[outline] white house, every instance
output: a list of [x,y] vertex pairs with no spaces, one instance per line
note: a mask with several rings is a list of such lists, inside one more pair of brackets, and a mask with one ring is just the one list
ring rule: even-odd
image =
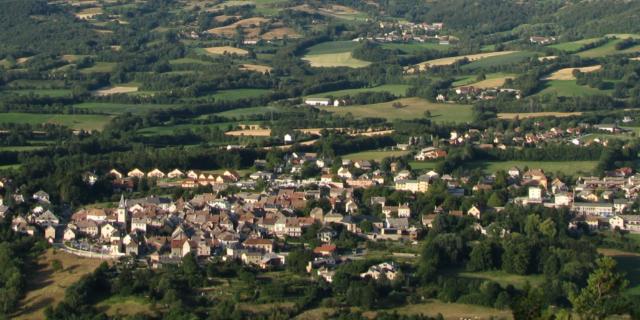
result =
[[293,142],[293,138],[291,134],[285,134],[284,137],[284,143],[291,143]]
[[182,178],[184,175],[184,173],[178,169],[174,169],[174,170],[170,172],[167,174],[168,178],[173,179],[178,178]]

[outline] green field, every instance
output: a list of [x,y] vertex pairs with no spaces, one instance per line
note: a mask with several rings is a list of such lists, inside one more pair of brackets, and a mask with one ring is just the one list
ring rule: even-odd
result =
[[10,90],[0,90],[0,95],[27,95],[46,96],[54,98],[61,97],[68,97],[72,95],[72,91],[69,89],[12,89]]
[[129,296],[125,297],[119,296],[113,296],[96,304],[96,307],[99,311],[104,312],[109,316],[133,316],[139,314],[143,314],[149,316],[155,316],[157,312],[153,311],[153,307],[148,301],[143,298],[135,296]]
[[545,88],[537,94],[555,94],[559,96],[577,96],[600,95],[609,95],[613,90],[600,90],[596,88],[592,88],[588,86],[581,86],[577,84],[575,80],[549,80],[545,82]]
[[522,288],[528,283],[534,286],[540,285],[544,281],[544,277],[541,275],[531,275],[527,276],[511,274],[507,273],[503,271],[486,271],[484,272],[462,272],[458,275],[464,278],[470,278],[490,280],[499,284],[503,287],[510,285],[512,285],[517,288]]
[[46,146],[0,146],[0,152],[4,151],[15,152],[25,152],[43,149],[44,148],[46,148]]
[[270,93],[271,91],[266,89],[244,88],[246,89],[241,89],[221,90],[214,93],[194,98],[189,98],[185,100],[211,99],[214,99],[218,101],[228,100],[237,100],[245,98],[254,98]]
[[302,59],[309,62],[312,67],[341,67],[358,68],[365,67],[371,64],[370,62],[357,59],[353,57],[351,52],[344,52],[342,53],[316,54],[314,55],[305,55]]
[[11,164],[9,165],[0,165],[0,170],[16,170],[18,169],[23,165],[19,164]]
[[517,63],[535,56],[539,53],[534,52],[524,51],[519,51],[499,56],[489,57],[485,58],[466,64],[461,67],[462,70],[472,70],[482,68],[489,68],[507,65],[513,63]]
[[180,58],[178,59],[171,60],[168,62],[172,65],[191,64],[211,65],[215,64],[214,63],[194,58]]
[[616,50],[615,45],[624,39],[613,39],[601,46],[584,51],[578,53],[577,55],[584,58],[594,58],[601,57],[609,55],[622,54],[640,52],[640,45],[633,46],[629,48],[622,50]]
[[411,161],[410,160],[409,165],[413,170],[422,170],[427,171],[436,169],[437,165],[443,161]]
[[80,108],[102,113],[117,115],[129,112],[133,114],[142,114],[148,111],[166,109],[176,106],[174,105],[144,104],[125,104],[104,102],[87,102],[74,105],[75,108]]
[[252,115],[259,114],[264,114],[268,112],[276,112],[279,110],[275,107],[266,106],[268,107],[258,107],[242,108],[230,110],[218,113],[215,115],[226,117],[239,117]]
[[160,126],[144,128],[137,132],[145,136],[166,135],[172,135],[176,131],[197,130],[201,130],[207,128],[211,129],[216,128],[226,130],[230,127],[235,126],[235,123],[228,122],[226,123],[204,124],[186,124],[174,125]]
[[602,38],[590,38],[588,39],[584,39],[576,41],[560,43],[547,46],[550,48],[552,48],[568,52],[568,53],[572,53],[577,52],[585,45],[593,43],[601,39]]
[[348,154],[341,156],[344,159],[349,159],[354,161],[359,160],[371,160],[380,161],[385,158],[392,157],[400,157],[408,154],[408,151],[396,150],[385,151],[383,150],[376,150],[372,151],[366,151]]
[[106,73],[110,72],[114,70],[117,64],[118,63],[108,62],[96,62],[95,65],[88,68],[81,69],[80,72],[83,73],[87,74],[92,73]]
[[[457,78],[456,77],[456,81],[452,83],[453,87],[473,85],[474,83],[478,83],[477,79],[478,75],[470,75]],[[486,74],[486,81],[491,80],[496,80],[503,79],[509,77],[513,78],[517,75],[512,74],[499,72],[500,73],[494,73]]]
[[399,50],[407,54],[411,54],[426,50],[435,50],[444,51],[448,50],[453,46],[449,45],[441,45],[437,43],[421,43],[415,42],[417,43],[386,43],[382,44],[382,48],[387,49],[395,50]]
[[22,113],[2,113],[0,116],[0,123],[15,123],[36,125],[41,124],[56,124],[66,126],[72,129],[97,130],[101,130],[111,119],[111,116],[97,115],[78,115],[56,114],[44,114]]
[[352,41],[332,41],[330,42],[326,42],[320,43],[309,48],[308,47],[307,54],[310,55],[314,55],[329,54],[350,52],[358,46],[360,42]]
[[[472,121],[472,107],[469,105],[447,104],[442,104],[432,103],[426,100],[418,98],[405,98],[394,101],[369,105],[364,105],[340,107],[321,107],[320,109],[342,115],[351,114],[357,118],[368,118],[366,117],[381,118],[392,120],[396,119],[405,120],[416,119],[424,116],[425,111],[431,111],[431,120],[437,122],[468,122]],[[395,108],[392,106],[394,102],[399,102],[404,106],[400,108]]]
[[419,304],[411,304],[389,310],[391,312],[397,312],[404,315],[423,315],[436,316],[440,313],[446,320],[461,319],[514,319],[511,310],[502,310],[475,305],[456,303],[447,303],[436,300],[432,300],[428,302]]
[[594,170],[597,165],[598,161],[501,161],[490,161],[486,162],[480,161],[466,163],[465,166],[468,169],[480,169],[488,173],[493,173],[502,170],[507,170],[513,167],[519,167],[521,170],[526,167],[531,168],[540,168],[547,172],[555,173],[556,172],[561,172],[570,175],[575,175],[581,173],[589,174]]
[[318,98],[331,96],[332,97],[342,97],[348,95],[354,95],[359,93],[368,92],[382,92],[386,91],[396,96],[401,97],[405,95],[407,90],[411,86],[402,84],[385,84],[387,85],[376,86],[378,87],[367,88],[349,89],[334,91],[312,94],[306,97],[318,97]]
[[[640,254],[613,249],[598,249],[598,252],[606,256],[613,257],[617,263],[617,270],[626,274],[626,278],[629,282],[629,285],[627,289],[627,293],[634,296],[640,296]],[[637,239],[638,235],[631,235]]]

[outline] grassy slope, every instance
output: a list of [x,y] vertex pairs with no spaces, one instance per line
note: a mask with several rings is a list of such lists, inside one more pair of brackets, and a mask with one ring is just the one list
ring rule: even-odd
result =
[[307,97],[328,97],[326,96],[340,97],[348,95],[353,95],[358,93],[367,92],[381,92],[386,91],[391,93],[397,96],[404,96],[407,89],[411,86],[402,84],[387,84],[371,88],[367,88],[349,89],[334,91],[312,94]]
[[[321,109],[343,115],[350,113],[356,118],[377,117],[391,120],[396,119],[414,119],[418,117],[423,117],[424,111],[430,111],[432,115],[432,120],[438,122],[467,122],[472,120],[472,111],[471,106],[467,105],[449,104],[436,104],[420,98],[405,98],[394,101],[369,105],[350,106],[342,107],[322,107]],[[405,106],[401,108],[395,108],[391,105],[395,102],[399,102]]]
[[606,95],[610,94],[613,90],[600,90],[596,88],[592,88],[588,86],[581,86],[577,84],[575,80],[549,80],[544,82],[545,88],[537,94],[555,94],[559,96],[577,96],[600,95]]
[[96,130],[100,130],[111,120],[111,116],[97,115],[77,115],[55,114],[44,114],[22,113],[2,113],[0,116],[0,123],[17,123],[30,124],[34,125],[47,123],[56,124],[67,126],[73,129]]
[[541,168],[547,172],[562,172],[565,174],[574,175],[580,173],[580,172],[589,173],[596,167],[598,161],[503,161],[501,162],[496,161],[492,162],[471,162],[466,164],[466,167],[470,169],[482,169],[483,171],[492,173],[501,170],[507,170],[513,166],[523,169],[525,166],[531,168]]

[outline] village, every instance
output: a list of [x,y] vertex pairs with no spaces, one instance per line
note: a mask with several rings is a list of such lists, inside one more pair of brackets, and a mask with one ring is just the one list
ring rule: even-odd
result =
[[[391,241],[414,247],[441,215],[475,220],[476,231],[486,234],[491,226],[483,225],[483,215],[500,213],[504,207],[475,204],[471,206],[420,208],[411,200],[444,185],[447,196],[462,199],[470,198],[475,194],[492,191],[499,177],[496,173],[473,179],[469,176],[455,176],[434,171],[411,170],[394,161],[386,171],[376,161],[342,159],[337,165],[315,153],[288,152],[277,167],[267,170],[265,160],[256,160],[254,172],[221,171],[214,173],[204,171],[175,169],[167,172],[155,169],[146,172],[137,168],[122,172],[114,169],[104,175],[88,173],[82,177],[89,188],[100,179],[107,179],[120,196],[119,202],[73,209],[69,212],[54,212],[47,192],[40,191],[28,196],[16,192],[12,198],[14,204],[29,203],[32,207],[27,215],[15,215],[11,223],[14,231],[34,236],[43,235],[53,246],[80,256],[105,259],[115,259],[127,256],[135,257],[152,268],[179,263],[184,256],[191,253],[203,260],[220,259],[224,261],[232,260],[263,269],[278,268],[286,264],[291,241],[304,238],[311,243],[315,258],[308,264],[307,271],[330,282],[335,266],[362,257],[363,251],[355,247],[336,246],[337,239],[353,238],[363,242]],[[508,198],[505,205],[567,208],[574,216],[567,228],[592,232],[608,229],[634,233],[640,232],[640,217],[632,208],[640,190],[640,175],[630,168],[620,168],[607,173],[604,177],[580,176],[573,184],[536,168],[512,168],[505,171],[508,189],[518,190],[519,197]],[[173,188],[207,190],[188,199],[152,194],[139,198],[127,198],[142,180],[161,188]],[[549,138],[561,138],[571,142],[571,135],[580,128],[568,130],[553,129],[511,140],[521,143],[534,143]],[[443,145],[475,144],[479,149],[483,147],[478,142],[483,133],[470,130],[464,133],[452,132],[449,140],[443,141]],[[431,146],[417,150],[414,160],[425,161],[446,158],[446,147]],[[392,262],[374,266],[365,276],[393,278],[395,272]],[[296,175],[306,166],[316,167],[321,171],[317,176],[303,179]],[[582,129],[621,133],[616,127]],[[13,207],[0,204],[0,216],[7,215]],[[414,148],[418,139],[411,138],[409,143],[397,148]],[[0,187],[11,185],[10,179],[4,179]],[[484,147],[498,145],[497,140]],[[377,190],[366,195],[366,190]]]

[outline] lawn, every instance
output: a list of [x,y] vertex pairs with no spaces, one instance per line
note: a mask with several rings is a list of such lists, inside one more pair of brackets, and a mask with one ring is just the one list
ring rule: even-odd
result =
[[382,92],[386,91],[396,96],[404,96],[407,90],[411,86],[402,84],[386,84],[380,86],[368,88],[347,89],[343,90],[334,91],[319,93],[312,94],[306,97],[329,97],[327,96],[336,97],[342,97],[348,95],[354,95],[359,93],[368,92]]
[[36,125],[49,123],[50,124],[56,124],[66,126],[72,129],[95,130],[101,130],[111,120],[111,116],[99,115],[45,114],[23,113],[2,113],[0,116],[0,123],[15,123]]
[[[409,120],[424,117],[424,112],[431,111],[431,120],[437,122],[468,122],[472,121],[472,108],[470,105],[448,104],[443,104],[433,103],[420,98],[403,98],[389,102],[367,105],[363,105],[340,107],[321,107],[320,109],[342,115],[350,113],[357,118],[382,118],[390,120],[398,119],[403,120]],[[392,105],[398,101],[403,106],[400,108],[396,108]]]
[[609,95],[613,90],[602,90],[594,88],[587,86],[582,86],[577,84],[575,80],[550,80],[544,82],[544,89],[536,94],[554,94],[560,96],[578,96],[601,95]]
[[148,111],[155,110],[167,109],[175,106],[170,104],[163,105],[159,104],[127,104],[103,102],[85,102],[78,104],[74,105],[74,108],[86,109],[91,111],[115,115],[127,113],[128,112],[134,114],[142,114]]
[[574,175],[581,173],[589,174],[594,170],[597,165],[598,161],[486,161],[476,161],[464,164],[467,169],[481,169],[488,173],[493,173],[502,170],[507,170],[512,167],[517,167],[521,169],[525,167],[532,168],[540,168],[547,172],[557,172],[559,171],[565,174]]
[[345,159],[349,159],[354,161],[359,160],[371,160],[380,161],[385,158],[392,157],[400,157],[408,154],[408,151],[396,150],[391,150],[387,151],[383,150],[375,150],[371,151],[366,151],[354,153],[344,155],[340,156]]
[[462,272],[458,275],[463,278],[470,278],[490,280],[499,284],[503,287],[510,285],[512,285],[517,288],[523,288],[527,282],[534,286],[540,285],[544,281],[544,277],[541,275],[531,275],[527,276],[510,274],[503,271],[487,271],[483,272]]
[[[43,254],[38,262],[38,269],[31,273],[27,278],[28,282],[27,286],[26,295],[20,304],[18,312],[11,317],[18,319],[44,319],[44,311],[47,306],[55,305],[63,299],[65,290],[67,287],[76,282],[84,275],[93,271],[103,261],[98,259],[93,259],[83,258],[59,251],[48,250],[45,254]],[[54,272],[51,267],[51,263],[55,259],[62,261],[63,271]]]
[[19,168],[23,165],[19,164],[11,164],[9,165],[0,165],[0,171],[3,170],[14,170],[21,169]]
[[435,169],[441,161],[411,161],[410,160],[409,165],[412,169],[413,170],[422,170],[426,171]]
[[358,68],[365,67],[371,64],[370,62],[357,59],[353,57],[351,52],[345,52],[341,53],[333,53],[323,54],[305,55],[302,60],[308,61],[312,67],[341,67]]

